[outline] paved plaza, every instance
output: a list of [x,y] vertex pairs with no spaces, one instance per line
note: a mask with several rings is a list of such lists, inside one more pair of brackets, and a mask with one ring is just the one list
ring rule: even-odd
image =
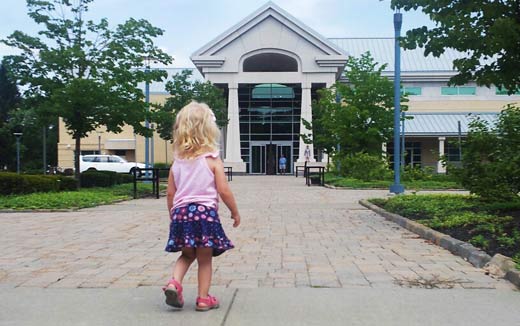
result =
[[169,222],[164,198],[136,200],[74,212],[42,213],[2,213],[0,219],[0,325],[111,325],[309,325],[477,325],[520,325],[520,294],[509,282],[492,278],[460,258],[420,238],[359,205],[358,199],[386,196],[388,191],[335,190],[319,187],[306,187],[302,178],[289,177],[246,176],[234,178],[231,184],[237,198],[242,216],[242,226],[233,230],[227,209],[221,208],[221,216],[228,235],[237,247],[214,260],[214,280],[211,292],[221,299],[221,309],[207,313],[195,313],[196,273],[192,270],[185,281],[186,308],[178,310],[166,306],[160,288],[170,276],[171,265],[178,255],[164,252]]
[[[237,247],[214,260],[214,286],[234,288],[339,288],[362,287],[384,288],[407,287],[420,282],[443,288],[479,288],[505,290],[513,290],[514,286],[506,281],[492,278],[462,259],[383,218],[358,204],[358,199],[386,196],[386,190],[336,190],[319,187],[305,187],[303,178],[259,176],[234,177],[231,184],[238,201],[242,217],[242,225],[237,229],[232,228],[228,210],[222,204],[221,217],[227,233]],[[161,286],[169,278],[172,263],[178,255],[164,252],[169,222],[164,198],[135,200],[73,212],[41,213],[0,213],[0,285],[11,287],[70,288],[134,288],[142,286]],[[189,272],[185,281],[187,287],[196,286],[196,272]]]

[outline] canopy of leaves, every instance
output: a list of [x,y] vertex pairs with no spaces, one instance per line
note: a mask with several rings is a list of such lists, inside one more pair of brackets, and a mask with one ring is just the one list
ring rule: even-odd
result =
[[223,90],[217,87],[209,82],[191,81],[192,71],[187,69],[174,75],[166,84],[166,89],[172,96],[167,99],[164,105],[157,105],[153,114],[153,120],[157,122],[157,129],[161,138],[168,140],[172,140],[172,127],[177,113],[186,105],[192,101],[206,103],[213,111],[216,117],[219,127],[224,127],[228,124],[226,101],[223,94]]
[[[319,90],[319,101],[314,101],[312,106],[313,114],[312,130],[316,146],[331,151],[338,143],[341,147],[341,156],[362,152],[377,155],[381,155],[381,145],[392,137],[393,127],[393,105],[394,97],[393,82],[380,75],[385,66],[378,66],[368,51],[359,58],[350,57],[347,62],[345,75],[348,81],[346,84],[337,82],[332,88]],[[404,96],[401,101],[407,102]],[[402,110],[406,110],[406,106],[403,106]]]
[[470,128],[464,147],[462,162],[462,168],[457,172],[462,184],[465,188],[487,200],[505,201],[519,198],[520,186],[520,108],[508,104],[506,109],[500,113],[496,126],[490,126],[480,119],[476,118],[470,124]]
[[403,9],[407,11],[420,9],[436,23],[435,28],[429,29],[425,26],[408,31],[402,43],[405,48],[412,49],[419,47],[424,47],[425,55],[431,54],[438,57],[448,48],[456,49],[467,56],[454,60],[454,67],[459,73],[450,80],[452,84],[463,84],[469,81],[475,81],[480,85],[489,86],[493,84],[506,89],[511,94],[520,88],[520,23],[520,1],[458,0],[392,0],[392,7]]
[[76,141],[76,171],[79,170],[80,139],[101,126],[112,132],[120,132],[124,125],[131,125],[137,133],[148,134],[152,133],[141,124],[146,118],[146,105],[143,100],[144,95],[138,84],[145,81],[159,81],[167,75],[161,70],[146,71],[142,69],[151,57],[157,62],[165,64],[171,62],[171,58],[153,44],[153,39],[164,32],[160,29],[155,27],[145,20],[130,19],[112,29],[105,18],[97,22],[85,20],[83,16],[88,12],[88,4],[94,0],[51,0],[47,1],[27,0],[29,16],[42,27],[38,37],[28,35],[20,31],[15,31],[1,43],[20,49],[22,54],[6,57],[6,61],[13,70],[13,74],[20,85],[24,85],[26,99],[32,99],[40,116],[61,117],[70,133]]
[[0,67],[0,169],[7,167],[12,169],[15,163],[15,140],[13,132],[17,132],[16,128],[18,123],[15,117],[15,112],[19,106],[21,101],[20,95],[17,87],[15,83],[9,75],[5,64],[1,64]]

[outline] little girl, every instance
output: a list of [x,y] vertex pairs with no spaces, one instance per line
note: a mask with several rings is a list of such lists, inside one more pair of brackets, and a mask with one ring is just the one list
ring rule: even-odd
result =
[[208,293],[212,275],[212,256],[217,256],[234,247],[225,234],[218,215],[218,199],[219,195],[231,212],[231,218],[234,219],[233,227],[239,227],[240,217],[234,197],[227,182],[222,162],[218,157],[218,144],[219,132],[214,114],[206,104],[191,102],[178,113],[173,130],[174,163],[170,171],[167,192],[167,203],[171,222],[168,242],[165,250],[169,252],[183,251],[175,263],[172,278],[163,289],[166,297],[166,304],[180,308],[184,305],[182,281],[192,262],[197,258],[198,266],[198,296],[196,300],[196,311],[205,311],[219,307],[219,301]]

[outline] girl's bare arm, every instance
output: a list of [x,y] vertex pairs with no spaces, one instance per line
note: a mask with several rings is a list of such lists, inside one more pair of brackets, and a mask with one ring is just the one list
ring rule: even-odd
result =
[[214,159],[212,158],[208,158],[208,162],[215,176],[215,180],[218,193],[224,202],[231,212],[231,218],[234,219],[233,227],[238,227],[240,223],[240,216],[236,202],[233,194],[230,188],[225,174],[223,165],[222,161],[218,158]]
[[176,191],[176,190],[173,173],[172,169],[170,169],[169,173],[167,191],[167,205],[169,214],[171,214],[171,211],[173,207],[173,201]]

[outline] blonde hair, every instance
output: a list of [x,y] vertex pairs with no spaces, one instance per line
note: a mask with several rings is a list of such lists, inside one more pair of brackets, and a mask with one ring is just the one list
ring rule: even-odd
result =
[[191,159],[208,152],[215,152],[219,150],[218,140],[220,136],[220,132],[216,123],[214,114],[207,104],[193,101],[182,108],[177,115],[173,130],[173,150],[176,157],[183,159]]

